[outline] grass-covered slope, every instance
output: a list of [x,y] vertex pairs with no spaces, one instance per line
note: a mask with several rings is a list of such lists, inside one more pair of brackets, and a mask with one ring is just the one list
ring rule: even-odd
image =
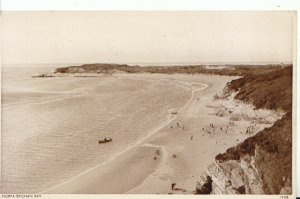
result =
[[263,182],[263,189],[266,194],[279,194],[281,189],[286,186],[291,187],[292,175],[292,67],[287,67],[269,73],[257,75],[250,75],[233,81],[226,86],[233,91],[239,91],[235,98],[243,101],[252,103],[257,108],[263,108],[275,110],[278,109],[284,110],[286,114],[283,118],[274,123],[273,127],[267,128],[234,147],[230,148],[224,153],[216,156],[216,161],[223,162],[229,160],[239,160],[245,155],[255,156],[256,167]]
[[251,74],[247,75],[243,78],[238,79],[234,80],[228,85],[229,89],[235,91],[239,91],[235,98],[246,102],[251,103],[257,108],[263,108],[275,110],[276,109],[281,109],[287,112],[291,110],[292,104],[292,67],[285,67],[277,70],[261,74]]

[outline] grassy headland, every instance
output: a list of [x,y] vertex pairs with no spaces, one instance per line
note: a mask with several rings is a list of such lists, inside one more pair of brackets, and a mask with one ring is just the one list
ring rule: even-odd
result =
[[[221,65],[200,65],[178,66],[177,65],[171,66],[148,66],[142,67],[137,65],[131,66],[124,64],[83,64],[85,65],[77,66],[61,67],[56,69],[55,73],[111,73],[119,71],[129,73],[155,73],[172,74],[176,73],[195,74],[199,73],[204,74],[238,76],[252,75],[263,74],[275,71],[282,66],[281,64],[252,65],[234,65],[230,64],[219,66]],[[284,65],[284,66],[291,66],[289,65]]]

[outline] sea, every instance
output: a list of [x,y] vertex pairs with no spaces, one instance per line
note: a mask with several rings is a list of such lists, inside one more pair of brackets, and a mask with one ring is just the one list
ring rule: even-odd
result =
[[[113,76],[107,76],[91,78],[84,78],[68,76],[64,77],[40,78],[33,78],[31,76],[52,71],[59,65],[29,66],[19,65],[17,66],[5,66],[1,68],[1,134],[2,138],[1,163],[1,193],[39,193],[65,181],[89,169],[101,164],[113,156],[125,150],[136,143],[166,121],[169,111],[180,107],[187,102],[189,95],[187,90],[179,86],[165,82],[164,83],[151,80],[118,78]],[[106,138],[111,137],[113,141],[106,144],[98,144],[98,140]]]

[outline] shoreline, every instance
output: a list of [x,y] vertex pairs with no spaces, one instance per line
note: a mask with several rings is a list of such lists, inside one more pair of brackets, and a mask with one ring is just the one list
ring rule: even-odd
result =
[[[43,194],[52,193],[79,193],[120,194],[124,193],[133,194],[194,194],[197,179],[214,160],[216,155],[241,142],[264,128],[272,125],[272,123],[264,124],[254,120],[256,116],[249,118],[247,114],[243,115],[245,111],[252,111],[252,106],[236,107],[233,97],[229,100],[215,100],[214,96],[222,90],[226,84],[239,76],[224,76],[199,74],[195,75],[179,74],[121,74],[103,77],[105,82],[120,79],[116,82],[126,82],[125,88],[134,88],[137,82],[147,82],[146,86],[155,82],[150,88],[156,90],[156,86],[177,85],[172,90],[173,94],[177,89],[185,91],[176,95],[182,100],[175,107],[167,106],[164,110],[159,125],[150,125],[142,130],[148,135],[143,135],[129,146],[111,156],[107,156],[100,164],[95,161],[96,165],[84,170],[75,175],[71,175],[62,182],[38,192]],[[259,123],[251,135],[242,133],[252,122]],[[239,118],[234,125],[230,125],[232,115]],[[80,78],[68,76],[71,81],[83,82]],[[165,96],[161,88],[154,95]],[[234,112],[220,117],[220,114],[229,110]],[[171,190],[171,183],[176,183],[176,190]],[[209,126],[212,122],[216,128],[213,132]],[[266,115],[273,117],[271,111],[266,111]],[[138,117],[143,117],[148,113],[144,111]],[[176,99],[169,98],[170,102],[175,103]],[[140,125],[129,122],[129,126]],[[70,93],[62,87],[62,92]],[[96,93],[100,90],[87,90]],[[228,132],[222,131],[227,126]],[[260,115],[262,110],[256,110]],[[127,86],[127,79],[131,82]],[[133,177],[138,174],[139,178]],[[58,181],[54,179],[53,184]],[[60,82],[65,82],[61,78]],[[147,91],[147,87],[142,88]]]
[[[87,95],[68,99],[60,98],[54,101],[48,101],[45,95],[35,99],[32,104],[26,103],[4,110],[6,120],[3,121],[3,138],[5,147],[11,145],[10,151],[4,151],[4,163],[3,170],[7,175],[3,175],[3,192],[10,193],[14,191],[36,193],[58,184],[96,165],[100,164],[139,140],[165,122],[171,115],[170,110],[179,108],[187,102],[190,95],[188,90],[184,87],[167,82],[163,83],[151,81],[118,79],[111,77],[103,79],[58,78],[52,79],[50,84],[49,80],[36,80],[27,82],[21,90],[38,90],[48,91],[86,93]],[[113,137],[114,141],[110,144],[99,146],[97,140],[108,135]],[[17,100],[29,99],[21,93],[13,97]],[[16,154],[17,162],[10,158],[9,153]],[[31,162],[26,155],[30,153],[35,157]],[[44,99],[48,102],[42,104],[36,103]],[[25,127],[34,124],[30,131]],[[16,125],[12,126],[10,121],[16,121]],[[87,113],[81,114],[83,110],[87,110]],[[23,115],[27,115],[25,121]],[[24,176],[22,179],[17,176]],[[11,117],[16,115],[20,117]]]
[[[61,191],[70,190],[65,193],[89,193],[93,189],[92,193],[127,193],[132,194],[141,193],[180,194],[193,194],[196,183],[196,179],[214,159],[215,155],[220,152],[225,151],[228,147],[233,146],[250,136],[238,133],[241,127],[237,126],[229,136],[225,135],[214,135],[212,138],[205,135],[197,135],[193,132],[188,134],[188,139],[182,142],[182,137],[187,137],[186,135],[176,132],[177,138],[172,138],[175,144],[180,146],[171,147],[165,140],[171,139],[173,133],[169,126],[176,121],[191,122],[187,120],[198,119],[202,117],[214,117],[220,118],[219,125],[225,125],[224,119],[214,115],[198,115],[193,108],[200,98],[202,93],[206,91],[210,94],[210,97],[206,96],[202,101],[207,102],[199,109],[211,110],[205,105],[211,105],[213,100],[213,96],[217,91],[215,87],[213,93],[206,90],[216,86],[207,84],[205,88],[197,89],[190,87],[192,95],[189,100],[184,106],[180,108],[178,115],[168,120],[163,124],[138,142],[107,161],[103,164],[90,169],[64,182],[40,193],[57,193]],[[118,164],[114,162],[122,161],[125,156],[133,157],[129,154],[144,145],[151,145],[165,149],[161,156],[165,157],[161,160],[151,160],[149,163],[150,166],[152,161],[156,162],[160,161],[153,171],[147,169],[146,176],[139,184],[123,192],[119,192],[115,190],[109,192],[105,192],[99,183],[97,184],[90,182],[90,188],[87,184],[87,181],[91,181],[87,176],[99,175],[95,182],[100,182],[102,176],[98,173],[102,173],[101,168],[110,165],[111,169],[119,174],[123,172],[118,170]],[[199,142],[207,146],[217,144],[218,141],[225,140],[222,144],[209,152],[200,148],[196,142],[191,146],[187,145],[191,135]],[[179,189],[170,191],[170,184],[175,180]],[[241,121],[241,126],[247,126],[248,121]],[[195,153],[195,160],[189,160],[193,157],[185,157]],[[111,179],[118,178],[118,174],[112,174]],[[139,154],[144,156],[148,154],[140,150]],[[82,185],[80,187],[86,187],[86,189],[78,188],[78,183]],[[118,189],[112,184],[110,189]],[[202,128],[193,128],[191,131],[198,130]],[[124,164],[124,170],[130,165]],[[186,81],[192,86],[193,81]],[[172,158],[173,154],[176,154],[177,158]],[[223,83],[221,89],[226,85]],[[205,159],[204,163],[200,160]],[[165,164],[161,163],[164,160]],[[117,159],[118,156],[121,160]],[[203,125],[207,125],[205,122]],[[196,158],[197,156],[202,158]],[[188,78],[188,76],[183,77]]]
[[[39,192],[40,193],[48,193],[49,191],[51,192],[54,188],[54,190],[57,188],[75,180],[86,174],[103,166],[113,161],[118,157],[127,152],[130,152],[130,150],[136,147],[155,134],[159,132],[159,130],[160,130],[169,124],[176,119],[176,115],[169,119],[150,133],[141,139],[137,142],[119,153],[115,154],[113,157],[102,163],[101,164],[91,168],[75,176],[68,180],[43,191]],[[186,86],[183,86],[187,89],[190,89],[191,91],[192,96],[191,96],[186,104],[180,108],[179,108],[178,112],[180,112],[188,106],[191,102],[194,97],[194,94],[197,90],[196,91],[191,89]],[[203,86],[205,87],[199,89],[199,90],[203,90],[207,88],[209,86],[206,84],[201,84],[206,86]],[[125,77],[120,77],[123,78]],[[150,80],[153,81],[155,80]]]

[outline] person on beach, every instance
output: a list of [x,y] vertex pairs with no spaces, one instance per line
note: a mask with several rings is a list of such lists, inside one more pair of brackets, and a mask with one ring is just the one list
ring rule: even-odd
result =
[[171,189],[174,190],[176,183],[172,183],[171,185]]
[[193,140],[193,136],[191,136],[191,140]]
[[249,132],[249,128],[247,126],[246,133],[247,135]]

